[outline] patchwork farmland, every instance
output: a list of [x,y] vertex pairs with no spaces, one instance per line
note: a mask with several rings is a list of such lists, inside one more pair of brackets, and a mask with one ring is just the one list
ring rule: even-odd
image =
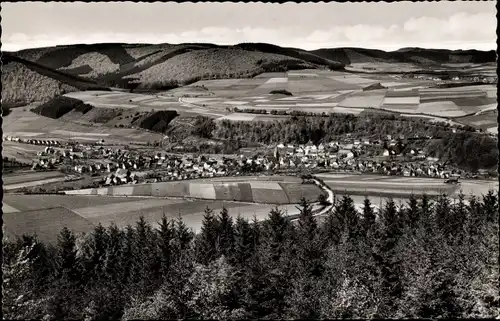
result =
[[250,203],[269,204],[289,204],[298,203],[302,197],[306,198],[309,202],[315,202],[322,192],[317,186],[308,184],[304,185],[292,177],[290,178],[279,178],[275,180],[271,177],[261,181],[260,177],[254,178],[239,178],[227,180],[198,180],[175,182],[167,182],[100,188],[66,191],[65,193],[71,195],[94,195],[127,196],[180,197],[198,199],[215,200],[234,201]]
[[[494,85],[481,85],[444,88],[437,88],[434,80],[402,79],[397,75],[364,73],[354,74],[347,72],[307,69],[285,72],[261,74],[253,78],[237,79],[202,80],[181,88],[153,93],[134,93],[121,90],[107,91],[80,91],[68,93],[64,97],[76,99],[92,107],[90,111],[83,113],[73,110],[58,119],[43,117],[25,109],[15,108],[4,126],[4,132],[9,135],[92,141],[103,139],[119,142],[121,137],[131,137],[134,141],[141,142],[161,139],[161,134],[136,129],[145,117],[161,111],[177,113],[180,118],[201,115],[221,120],[242,121],[274,121],[288,116],[271,114],[271,111],[283,112],[302,111],[316,113],[340,113],[359,114],[378,111],[408,116],[431,117],[438,121],[450,122],[474,126],[490,132],[496,132],[496,89]],[[273,94],[274,91],[286,91],[291,95]],[[249,112],[253,110],[265,110],[266,114]],[[476,116],[481,116],[479,121]]]
[[[248,79],[202,80],[181,88],[152,94],[132,93],[120,91],[109,92],[98,91],[73,92],[64,95],[95,107],[85,118],[71,120],[82,123],[91,121],[93,113],[103,113],[107,110],[118,109],[124,119],[140,113],[159,111],[177,111],[181,117],[185,116],[202,115],[222,120],[256,121],[260,120],[267,121],[284,118],[278,115],[270,115],[271,110],[290,112],[295,110],[317,113],[344,113],[359,114],[365,111],[381,111],[405,115],[415,115],[433,117],[440,121],[452,120],[459,123],[475,126],[474,122],[469,122],[466,117],[490,111],[496,109],[496,89],[494,85],[467,86],[456,88],[435,88],[435,80],[401,79],[397,76],[382,74],[354,74],[337,71],[306,70],[281,73],[267,73]],[[235,108],[243,110],[265,110],[268,114],[252,114],[239,111],[234,113]],[[280,90],[289,92],[291,96],[271,93]],[[121,122],[109,121],[109,125],[116,126]],[[488,125],[497,124],[495,120]],[[486,130],[494,128],[490,125]],[[69,121],[71,116],[65,116]],[[366,90],[374,86],[373,90]]]
[[[163,214],[172,218],[181,217],[186,224],[195,231],[200,229],[204,210],[208,207],[217,212],[224,206],[233,218],[240,216],[250,219],[254,217],[261,220],[266,218],[273,207],[278,206],[290,215],[299,214],[295,204],[303,197],[314,202],[322,191],[316,185],[300,184],[300,179],[293,177],[271,177],[244,177],[222,178],[170,183],[161,183],[81,190],[67,191],[67,195],[35,195],[5,194],[3,203],[4,219],[7,235],[12,237],[26,233],[36,232],[41,238],[50,242],[54,242],[61,227],[65,225],[78,232],[89,232],[98,222],[106,226],[114,222],[120,227],[135,223],[142,216],[155,227]],[[466,196],[486,194],[490,188],[498,191],[498,183],[485,181],[462,181],[459,186],[445,184],[439,179],[395,177],[383,177],[368,175],[330,174],[317,174],[338,196],[351,195],[357,208],[361,208],[365,196],[369,196],[373,205],[380,206],[390,196],[398,203],[406,202],[411,194],[425,192],[433,197],[445,193],[453,199],[457,198],[460,191]]]
[[[31,195],[5,194],[3,207],[4,215],[3,217],[8,237],[20,236],[24,233],[36,233],[43,241],[55,242],[60,230],[64,225],[76,232],[88,232],[96,225],[100,223],[107,226],[113,222],[121,228],[134,223],[142,216],[155,227],[165,213],[166,217],[175,218],[181,217],[188,227],[196,231],[200,229],[204,210],[208,207],[212,209],[217,213],[224,207],[228,209],[231,216],[236,219],[239,215],[250,220],[254,217],[260,220],[265,219],[270,211],[275,205],[267,204],[246,203],[217,200],[195,200],[131,197],[89,196],[77,195]],[[284,204],[279,206],[290,215],[299,213],[294,204]]]

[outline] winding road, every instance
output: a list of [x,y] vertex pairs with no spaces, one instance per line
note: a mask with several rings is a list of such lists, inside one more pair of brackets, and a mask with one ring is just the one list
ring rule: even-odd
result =
[[[317,186],[323,190],[327,192],[328,195],[327,199],[328,205],[321,209],[313,211],[313,217],[321,216],[326,214],[333,210],[334,204],[334,192],[325,184],[314,178],[310,180]],[[295,214],[297,215],[289,216],[289,217],[291,221],[299,220],[298,219],[298,218],[300,214]]]

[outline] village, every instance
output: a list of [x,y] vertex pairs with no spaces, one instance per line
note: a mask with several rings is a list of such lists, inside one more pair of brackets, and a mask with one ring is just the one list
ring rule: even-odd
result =
[[370,173],[380,175],[414,177],[430,177],[444,179],[455,177],[477,178],[476,173],[466,173],[449,165],[438,162],[437,158],[428,157],[423,149],[411,148],[398,139],[388,136],[382,140],[359,140],[346,137],[341,140],[315,145],[311,143],[298,145],[281,143],[264,149],[243,149],[237,155],[216,155],[178,154],[163,152],[150,148],[133,148],[126,146],[106,146],[104,140],[92,143],[64,142],[48,140],[23,139],[7,136],[5,140],[20,143],[46,146],[43,150],[38,152],[30,168],[34,171],[45,171],[58,170],[69,175],[74,175],[96,177],[94,181],[99,186],[105,186],[216,177],[246,175],[254,173],[268,174],[312,172],[328,171],[333,172]]

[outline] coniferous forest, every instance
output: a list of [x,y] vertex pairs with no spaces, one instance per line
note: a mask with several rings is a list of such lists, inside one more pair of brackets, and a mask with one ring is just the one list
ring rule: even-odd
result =
[[374,212],[368,198],[362,211],[356,211],[352,198],[342,197],[327,217],[320,220],[313,217],[311,206],[304,201],[300,204],[301,212],[298,220],[292,222],[277,208],[271,211],[267,220],[262,222],[232,219],[227,210],[216,213],[207,208],[200,233],[194,235],[180,219],[170,220],[164,217],[156,229],[141,219],[135,225],[120,229],[115,226],[98,226],[85,236],[75,235],[67,229],[61,230],[57,244],[43,244],[34,236],[26,236],[18,240],[5,240],[3,244],[3,314],[6,319],[84,320],[173,319],[297,319],[350,318],[453,318],[498,317],[500,313],[498,287],[498,194],[491,192],[479,198],[452,200],[444,196],[434,200],[426,196],[413,197],[404,205],[388,199],[378,214]]

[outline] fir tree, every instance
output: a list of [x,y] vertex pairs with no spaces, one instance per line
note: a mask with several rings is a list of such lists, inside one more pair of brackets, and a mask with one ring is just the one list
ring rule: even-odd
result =
[[120,252],[122,244],[123,238],[123,233],[113,222],[108,228],[108,235],[109,235],[104,266],[104,272],[108,281],[113,284],[118,283],[118,279],[121,281],[122,272],[122,268],[120,262]]
[[214,215],[212,210],[207,207],[204,214],[200,234],[196,238],[196,258],[198,263],[206,265],[215,260],[219,250],[217,247],[218,245],[218,229],[219,223],[217,219]]
[[498,208],[499,204],[498,203],[498,191],[495,196],[495,194],[493,190],[489,190],[487,194],[483,196],[483,201],[482,199],[484,213],[485,217],[485,221],[489,223],[493,223],[498,222],[499,209]]
[[128,286],[133,283],[134,273],[134,250],[135,232],[132,226],[128,225],[125,229],[123,236],[123,240],[122,245],[120,251],[120,263],[122,275],[121,278],[122,282]]
[[314,239],[316,235],[317,231],[317,222],[313,216],[312,207],[304,197],[300,201],[300,213],[298,221],[298,234],[300,238],[304,238],[310,241]]
[[356,210],[352,198],[348,196],[343,196],[342,198],[335,208],[335,212],[338,222],[339,228],[339,236],[343,231],[347,231],[349,237],[356,238],[360,230],[360,221]]
[[408,202],[408,206],[406,216],[407,219],[406,226],[413,230],[414,229],[418,226],[419,217],[420,213],[419,212],[418,201],[416,197],[412,194],[410,197]]
[[151,292],[161,278],[160,277],[160,266],[158,261],[156,258],[156,248],[155,244],[156,240],[156,236],[151,227],[145,220],[142,215],[136,225],[135,231],[136,230],[134,246],[135,259],[134,262],[136,272],[134,281],[137,285],[140,294],[145,295]]
[[59,279],[63,278],[67,279],[71,283],[79,281],[80,279],[79,273],[77,265],[77,253],[74,234],[65,226],[60,233],[58,237],[58,242],[57,246],[58,250],[58,262],[57,275]]
[[437,226],[437,228],[441,230],[445,237],[449,237],[452,232],[449,225],[451,217],[450,218],[451,210],[450,202],[449,198],[445,195],[441,195],[436,203],[435,208],[435,223]]
[[363,228],[365,235],[370,231],[374,229],[376,222],[376,216],[373,209],[370,201],[368,197],[365,197],[364,201],[363,214]]
[[167,219],[164,214],[160,223],[159,222],[158,239],[159,253],[161,269],[162,279],[166,278],[170,270],[172,261],[172,250],[173,240],[175,236],[174,226],[174,222]]
[[228,258],[232,252],[234,245],[234,231],[233,220],[229,215],[227,210],[224,206],[221,211],[218,219],[217,232],[217,242],[216,249],[218,249],[218,254],[217,252],[216,257],[220,257],[222,255]]
[[193,233],[186,225],[183,221],[182,218],[178,218],[175,223],[175,228],[174,233],[175,237],[175,241],[177,257],[181,254],[188,250],[192,241],[194,237]]
[[255,250],[254,237],[252,232],[252,228],[247,220],[238,215],[235,226],[235,238],[234,249],[230,262],[240,267],[244,267],[246,262],[251,258]]

